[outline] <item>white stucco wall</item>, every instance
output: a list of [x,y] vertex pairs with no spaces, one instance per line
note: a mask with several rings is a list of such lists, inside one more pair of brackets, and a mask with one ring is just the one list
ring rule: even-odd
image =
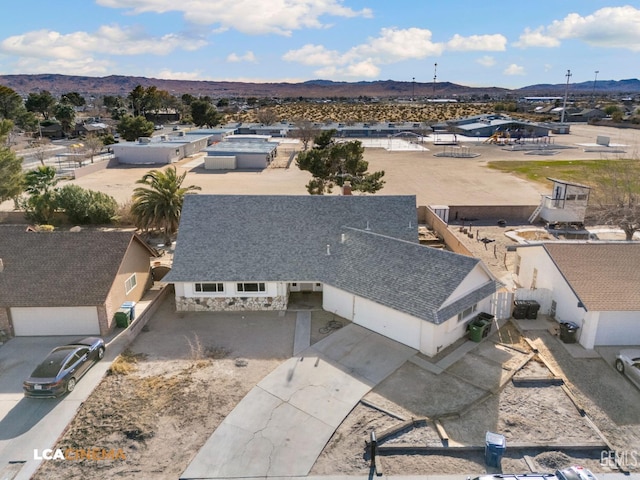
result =
[[443,306],[446,306],[465,296],[491,281],[491,277],[483,267],[478,263],[452,293]]
[[420,350],[420,343],[421,337],[420,332],[421,326],[427,322],[417,318],[363,298],[355,296],[354,317],[353,322],[410,347]]
[[353,320],[354,304],[355,296],[351,294],[338,289],[329,285],[324,285],[323,296],[323,310],[327,311],[351,321]]
[[123,144],[115,144],[111,146],[113,152],[119,163],[124,164],[169,164],[178,161],[184,157],[184,145],[168,143],[161,145],[150,145],[130,144],[125,143]]
[[640,312],[621,311],[615,312],[600,312],[595,339],[595,346],[616,345],[640,345]]
[[[244,282],[218,282],[210,281],[201,283],[224,283],[224,292],[195,292],[195,283],[175,283],[175,293],[178,298],[180,296],[189,298],[204,297],[265,297],[283,295],[287,290],[287,283],[277,282],[258,282],[265,283],[265,292],[237,292],[237,283],[246,283]],[[245,282],[248,283],[257,283],[255,282]]]

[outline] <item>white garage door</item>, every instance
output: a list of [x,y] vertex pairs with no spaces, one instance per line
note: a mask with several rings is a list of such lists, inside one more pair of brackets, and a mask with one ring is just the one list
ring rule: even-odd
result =
[[601,317],[598,323],[595,346],[632,345],[640,345],[640,313],[636,312],[608,312],[606,314],[601,312]]
[[78,307],[32,308],[21,307],[10,309],[13,322],[15,336],[38,336],[61,335],[99,335],[100,332],[96,307]]

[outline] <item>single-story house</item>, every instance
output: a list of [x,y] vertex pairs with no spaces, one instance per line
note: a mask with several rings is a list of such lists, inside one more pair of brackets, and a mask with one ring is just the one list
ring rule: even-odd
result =
[[72,231],[37,232],[22,226],[0,226],[0,329],[10,336],[83,335],[106,335],[114,328],[114,315],[124,301],[139,301],[152,282],[150,258],[157,255],[138,236],[130,232],[86,230]]
[[177,162],[182,159],[201,151],[209,145],[209,140],[212,134],[192,135],[188,135],[183,131],[178,131],[173,135],[165,134],[154,137],[140,137],[136,142],[122,142],[110,145],[114,155],[120,164],[169,164]]
[[75,125],[74,133],[76,136],[80,136],[95,135],[99,136],[104,135],[110,133],[111,129],[107,124],[99,122],[95,122],[89,123],[83,122]]
[[640,345],[640,256],[640,242],[548,242],[543,244],[522,245],[517,247],[516,270],[517,279],[522,291],[516,293],[518,297],[536,300],[540,303],[540,313],[548,314],[559,322],[575,322],[578,326],[577,336],[579,343],[589,350],[596,346],[613,345]]
[[184,201],[172,270],[163,280],[175,284],[176,308],[181,311],[201,311],[286,310],[290,292],[305,291],[321,292],[323,309],[333,313],[432,356],[465,335],[468,323],[480,312],[490,312],[498,283],[482,262],[478,259],[424,246],[419,243],[415,196],[318,196],[188,195]]
[[[206,154],[205,161],[205,169],[266,169],[276,156],[279,143],[267,141],[268,137],[263,136],[250,138],[229,140],[236,135],[227,137],[221,142],[211,145],[203,150]],[[242,135],[239,137],[246,137]]]

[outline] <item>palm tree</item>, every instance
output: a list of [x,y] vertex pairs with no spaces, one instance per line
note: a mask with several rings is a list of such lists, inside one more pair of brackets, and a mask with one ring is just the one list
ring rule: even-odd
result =
[[149,172],[136,182],[146,186],[134,188],[133,201],[131,212],[136,220],[136,226],[146,231],[150,229],[157,229],[163,231],[165,245],[171,245],[171,236],[176,233],[178,226],[185,194],[202,189],[197,186],[191,185],[187,187],[181,187],[186,176],[186,172],[180,175],[177,174],[176,166],[162,170],[153,170]]

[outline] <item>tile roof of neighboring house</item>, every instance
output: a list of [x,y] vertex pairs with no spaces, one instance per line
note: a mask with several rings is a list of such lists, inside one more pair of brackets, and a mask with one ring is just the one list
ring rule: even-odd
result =
[[0,226],[0,257],[3,261],[4,269],[0,274],[0,306],[11,307],[91,306],[104,304],[124,256],[131,242],[136,241],[145,244],[130,232],[112,232],[84,230],[77,232],[27,232],[26,227]]
[[544,247],[564,277],[588,311],[629,311],[640,310],[640,243],[626,243],[617,243],[569,244],[565,243],[545,243]]
[[[422,246],[418,242],[415,196],[290,196],[190,195],[185,198],[172,270],[164,280],[170,282],[247,281],[322,282],[437,324],[455,314],[449,307],[440,310],[455,289],[477,264],[480,260]],[[460,310],[474,303],[473,294],[462,299],[455,299]],[[490,281],[485,297],[496,291],[496,282]]]

